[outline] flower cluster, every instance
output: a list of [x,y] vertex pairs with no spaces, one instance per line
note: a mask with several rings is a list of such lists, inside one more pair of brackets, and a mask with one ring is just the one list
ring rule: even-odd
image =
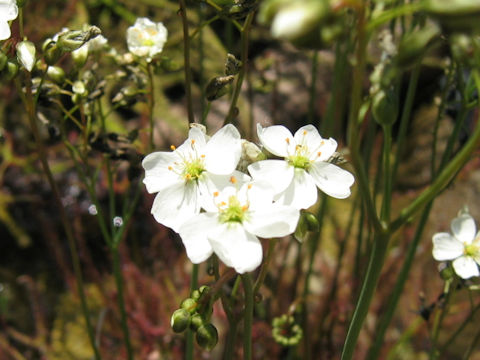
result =
[[451,225],[452,234],[444,232],[438,233],[433,236],[433,256],[436,261],[452,261],[453,268],[456,274],[462,278],[465,279],[480,275],[478,265],[480,265],[480,232],[477,233],[475,222],[470,214],[464,212],[459,214],[456,218],[452,220]]
[[162,52],[164,44],[167,40],[168,32],[164,25],[160,22],[156,24],[147,18],[138,18],[133,26],[129,27],[127,30],[127,43],[129,51],[133,54],[139,57],[145,57],[147,62],[151,62],[154,56]]
[[152,208],[152,213],[156,220],[179,233],[186,248],[187,254],[193,263],[203,262],[214,253],[228,266],[232,267],[239,273],[249,272],[258,267],[262,260],[262,247],[258,238],[284,237],[295,231],[300,215],[300,210],[311,206],[317,201],[317,187],[327,194],[337,198],[347,198],[350,194],[350,187],[354,181],[352,174],[328,162],[335,151],[337,145],[334,139],[322,139],[315,127],[308,125],[301,128],[293,135],[283,126],[257,127],[258,136],[265,150],[284,159],[256,161],[247,166],[249,175],[237,170],[245,161],[245,155],[252,161],[251,156],[245,153],[245,144],[236,128],[229,123],[209,138],[201,127],[195,126],[190,129],[188,139],[178,148],[172,147],[173,152],[155,152],[145,157],[142,164],[145,170],[144,182],[149,193],[157,193]]

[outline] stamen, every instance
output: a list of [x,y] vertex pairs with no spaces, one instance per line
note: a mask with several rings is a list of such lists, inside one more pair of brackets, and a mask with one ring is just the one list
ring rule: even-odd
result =
[[252,184],[248,184],[247,188],[250,189],[252,188]]
[[248,210],[249,206],[247,205],[243,205],[241,209],[242,209],[242,211],[246,212],[244,211]]
[[168,170],[172,171],[173,170],[172,166],[168,166]]
[[325,143],[325,141],[323,139],[320,144],[320,145],[324,145]]
[[223,202],[220,202],[219,206],[223,206],[227,205],[226,202],[222,201]]
[[307,135],[307,131],[305,129],[303,132],[303,136],[306,136]]
[[320,157],[322,153],[320,152],[322,151],[318,151],[317,153],[317,157]]
[[201,156],[201,158],[205,158],[205,154],[201,154],[200,158]]
[[284,140],[288,143],[286,144],[290,144],[290,140],[291,139],[287,138]]
[[213,194],[214,197],[218,197],[219,196],[219,192],[217,191],[216,190]]
[[170,148],[172,151],[176,150],[176,147],[173,145],[171,145]]
[[236,184],[237,183],[237,179],[233,176],[230,177],[230,181],[232,184]]

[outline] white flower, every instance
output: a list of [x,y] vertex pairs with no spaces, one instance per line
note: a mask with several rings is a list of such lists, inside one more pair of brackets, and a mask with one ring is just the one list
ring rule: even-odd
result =
[[453,235],[444,232],[433,235],[433,248],[432,253],[435,260],[440,261],[453,260],[452,265],[457,275],[465,279],[480,275],[478,265],[480,265],[480,232],[476,233],[476,226],[474,220],[469,214],[464,213],[452,220],[451,227]]
[[354,178],[352,174],[327,161],[334,153],[338,144],[333,138],[323,140],[314,126],[308,125],[301,128],[292,136],[291,132],[283,126],[271,126],[265,129],[258,125],[257,130],[258,136],[263,146],[271,153],[285,160],[264,160],[251,164],[248,169],[253,178],[270,182],[276,195],[275,200],[280,203],[293,206],[299,209],[306,209],[317,202],[317,187],[328,195],[341,199],[348,197],[351,193],[350,188],[354,182]]
[[129,27],[127,30],[127,43],[129,51],[135,55],[141,57],[145,57],[149,63],[155,55],[162,52],[165,43],[167,39],[168,32],[164,25],[160,22],[156,24],[147,18],[138,18],[133,26]]
[[205,207],[206,212],[199,213],[181,226],[179,232],[186,249],[188,256],[193,263],[199,263],[205,261],[214,252],[227,266],[233,267],[239,274],[252,271],[258,267],[262,261],[262,246],[257,237],[268,238],[285,236],[294,232],[299,218],[299,210],[292,207],[273,203],[273,195],[269,184],[258,182],[245,183],[237,190],[239,183],[232,177],[232,183],[237,186],[227,186],[221,191],[214,191],[211,196],[209,205]]
[[221,188],[228,184],[228,175],[237,174],[235,170],[241,154],[241,145],[240,134],[234,126],[229,124],[221,129],[209,139],[198,126],[190,129],[188,139],[178,148],[172,147],[173,152],[155,152],[146,156],[142,163],[146,173],[144,183],[149,193],[157,193],[151,211],[157,221],[177,231],[181,224],[195,214],[199,213],[202,206],[202,196],[208,194],[210,188]]
[[24,68],[31,72],[35,64],[36,59],[35,58],[36,51],[35,47],[33,43],[29,41],[22,41],[17,43],[16,47],[17,53],[17,58],[20,63],[24,66]]
[[0,40],[4,40],[8,39],[11,35],[10,26],[8,22],[17,18],[18,14],[18,8],[16,4],[16,0],[0,0]]

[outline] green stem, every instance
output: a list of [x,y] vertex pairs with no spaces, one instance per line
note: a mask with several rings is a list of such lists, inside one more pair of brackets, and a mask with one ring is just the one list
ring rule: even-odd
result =
[[192,84],[192,78],[190,60],[190,39],[188,27],[187,9],[186,7],[185,0],[179,0],[180,8],[180,12],[182,19],[183,30],[184,50],[184,61],[185,83],[185,87],[187,102],[188,121],[190,125],[195,122],[193,110],[193,104],[191,88]]
[[440,354],[442,354],[446,353],[446,350],[453,342],[458,336],[473,319],[475,319],[475,315],[478,310],[480,310],[480,303],[476,305],[458,328],[450,337],[439,350]]
[[114,274],[117,290],[118,301],[121,315],[121,324],[124,337],[126,352],[127,350],[127,359],[132,360],[134,359],[133,351],[132,346],[130,341],[130,337],[127,319],[127,315],[125,305],[123,284],[123,280],[120,261],[120,257],[118,243],[110,248],[113,258],[113,266]]
[[368,24],[366,28],[368,33],[374,30],[378,27],[398,17],[412,14],[421,10],[424,5],[423,2],[418,2],[416,3],[408,3],[398,7],[395,7],[389,10],[384,11],[377,17],[371,20]]
[[383,265],[387,251],[389,238],[388,232],[384,231],[376,234],[374,239],[372,253],[363,285],[361,291],[348,331],[341,359],[343,360],[352,359],[353,354],[358,337],[369,308]]
[[247,16],[241,31],[241,60],[243,65],[238,75],[230,106],[229,111],[223,125],[230,123],[234,120],[236,114],[237,108],[237,103],[241,90],[243,82],[248,66],[248,55],[249,35],[250,27],[254,17],[255,12],[251,11]]
[[383,128],[384,137],[383,156],[383,170],[384,186],[382,206],[381,213],[381,222],[388,223],[390,219],[391,202],[392,188],[392,171],[390,163],[390,157],[392,142],[392,125],[384,125]]
[[153,151],[155,147],[154,140],[154,116],[153,118],[154,112],[155,101],[154,90],[155,90],[154,85],[154,79],[152,67],[150,63],[147,64],[148,84],[149,91],[148,94],[148,99],[149,121],[149,152]]
[[41,138],[37,123],[34,99],[32,93],[32,86],[30,72],[25,72],[26,76],[26,93],[24,98],[29,122],[33,133],[42,167],[53,193],[54,200],[60,213],[61,221],[63,225],[69,246],[75,276],[77,285],[77,291],[80,298],[81,306],[87,329],[88,337],[93,350],[94,354],[96,360],[101,360],[101,356],[95,340],[94,331],[90,320],[90,316],[85,294],[84,287],[83,277],[81,269],[80,261],[74,236],[73,235],[73,230],[62,203],[60,193],[47,160],[47,153]]
[[253,319],[254,297],[252,282],[250,274],[246,273],[241,275],[244,291],[244,299],[245,303],[244,312],[244,329],[243,340],[244,360],[250,360],[252,357],[252,325]]
[[[194,345],[193,341],[194,337],[194,332],[190,329],[188,329],[186,333],[186,344],[185,359],[187,360],[191,360],[193,359],[194,351]],[[190,293],[194,290],[198,288],[198,264],[193,264],[192,269],[191,276],[190,289]]]
[[260,273],[255,283],[253,292],[255,297],[257,295],[265,279],[272,257],[274,251],[273,251],[277,242],[277,239],[270,239],[269,242],[269,246],[264,260],[261,268]]

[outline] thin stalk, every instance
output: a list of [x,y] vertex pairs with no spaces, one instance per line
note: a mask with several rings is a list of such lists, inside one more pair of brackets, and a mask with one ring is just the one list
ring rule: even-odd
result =
[[391,202],[392,188],[392,171],[390,163],[390,156],[392,144],[392,125],[384,125],[383,128],[384,135],[383,158],[383,176],[384,180],[383,199],[381,213],[381,219],[384,223],[388,223],[390,219]]
[[463,357],[463,360],[467,360],[471,358],[471,355],[473,351],[477,348],[477,344],[479,343],[480,339],[480,328],[479,328],[476,333],[470,345],[465,353]]
[[257,295],[264,281],[271,261],[275,246],[277,242],[277,239],[270,239],[268,249],[260,271],[260,273],[256,281],[255,280],[254,288],[253,292],[255,297]]
[[237,103],[241,90],[243,82],[246,72],[248,69],[248,57],[249,35],[250,27],[255,14],[254,10],[247,15],[241,31],[241,60],[243,65],[238,75],[230,106],[229,111],[223,125],[233,122],[236,112],[236,108]]
[[[191,360],[193,359],[194,351],[194,342],[193,344],[194,332],[190,329],[188,329],[186,333],[186,344],[185,359],[187,360]],[[193,264],[192,269],[191,276],[190,289],[190,293],[194,290],[198,288],[198,264]]]
[[184,52],[184,61],[185,83],[185,87],[187,102],[188,121],[190,125],[195,122],[193,110],[193,104],[191,88],[192,84],[192,77],[190,61],[190,38],[189,34],[188,25],[187,10],[185,0],[179,0],[180,8],[180,13],[182,20],[183,30]]
[[369,32],[374,31],[378,27],[398,17],[412,14],[421,10],[424,5],[422,1],[417,3],[408,3],[401,6],[395,7],[391,9],[383,11],[380,15],[370,21],[366,27],[368,33]]
[[25,72],[26,78],[26,83],[25,104],[30,125],[36,144],[38,153],[43,169],[53,193],[54,200],[60,213],[61,221],[63,225],[69,246],[71,258],[77,285],[77,291],[79,295],[83,314],[86,324],[88,336],[96,360],[101,360],[101,356],[95,340],[94,331],[90,319],[89,311],[85,295],[83,279],[79,257],[75,239],[73,235],[73,230],[62,203],[60,193],[47,160],[47,153],[40,135],[37,123],[34,98],[33,99],[31,77],[29,72]]
[[246,273],[241,275],[244,291],[244,299],[245,303],[244,312],[244,329],[243,340],[244,360],[248,360],[252,359],[252,326],[253,318],[254,300],[254,296],[252,282],[250,274]]
[[149,147],[148,149],[150,153],[155,148],[154,139],[154,119],[153,114],[154,116],[155,97],[154,90],[155,90],[154,83],[154,79],[152,67],[150,63],[147,64],[148,86],[148,98],[149,120]]
[[127,350],[127,359],[132,360],[134,359],[133,350],[130,340],[130,337],[127,319],[127,315],[125,305],[123,285],[123,280],[120,262],[119,249],[118,244],[110,248],[113,258],[113,265],[114,275],[118,294],[118,300],[120,309],[122,332],[123,330],[126,352]]
[[311,82],[309,92],[308,116],[308,124],[314,124],[315,118],[315,114],[316,92],[317,73],[318,65],[318,51],[314,51],[313,54],[311,68]]

